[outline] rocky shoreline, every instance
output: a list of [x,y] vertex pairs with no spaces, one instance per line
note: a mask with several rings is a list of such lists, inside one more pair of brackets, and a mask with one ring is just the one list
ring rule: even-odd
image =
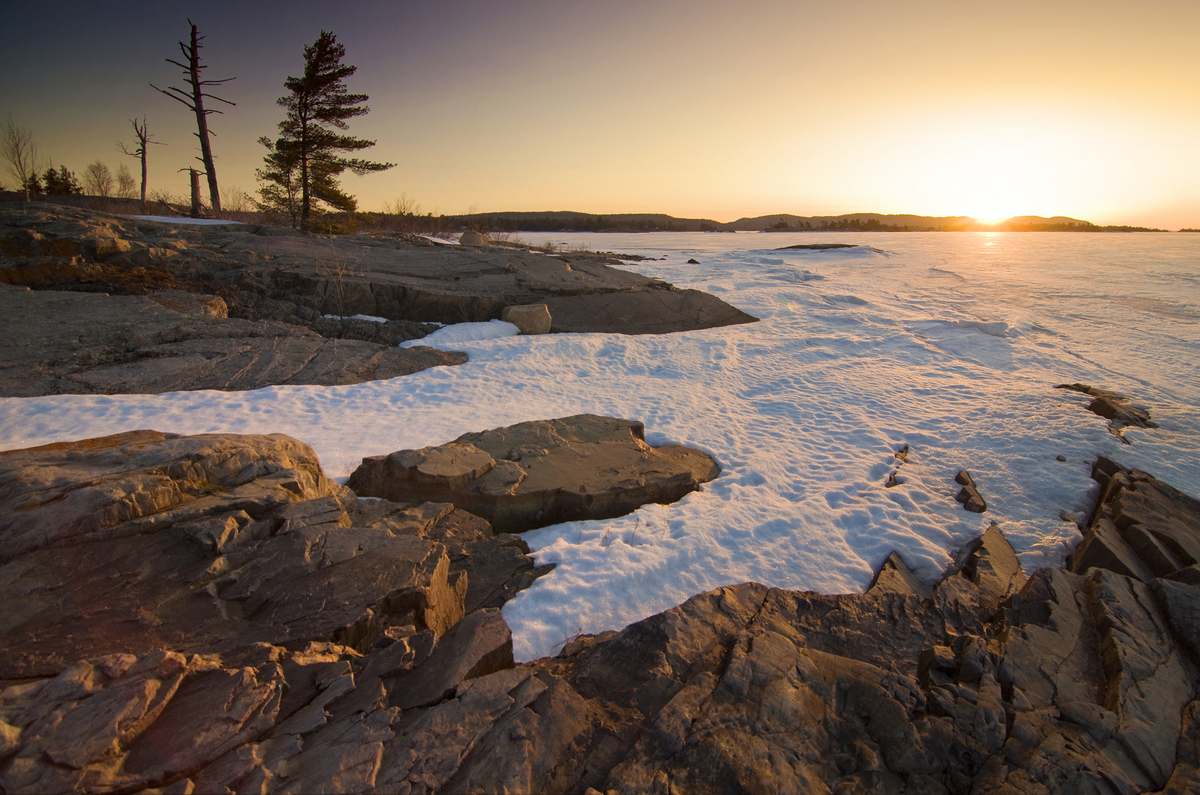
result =
[[[550,568],[535,566],[521,540],[450,503],[367,501],[324,477],[309,447],[285,436],[181,436],[143,431],[0,454],[0,524],[6,541],[0,575],[7,610],[0,633],[0,784],[6,792],[833,792],[1191,792],[1200,781],[1200,503],[1147,475],[1101,458],[1093,469],[1103,491],[1078,550],[1064,569],[1024,573],[998,526],[970,545],[932,588],[920,582],[893,553],[865,594],[821,595],[748,583],[717,589],[622,630],[570,639],[556,657],[515,665],[509,632],[497,607]],[[514,463],[538,478],[536,456],[586,455],[589,445],[623,445],[629,463],[620,479],[650,499],[674,499],[675,480],[633,422],[585,416],[490,431],[426,450],[395,452],[388,473],[368,459],[358,480],[408,482],[423,477],[463,490]],[[602,494],[601,469],[559,468],[559,490]],[[529,494],[510,487],[507,499],[527,513]],[[547,507],[556,498],[549,487],[535,493]],[[563,441],[539,450],[534,439]]]
[[[1200,791],[1200,503],[1148,474],[1099,458],[1091,473],[1102,489],[1079,546],[1062,568],[1025,572],[997,524],[959,553],[937,583],[924,583],[893,553],[863,594],[822,595],[746,583],[715,589],[617,632],[568,638],[556,656],[517,665],[500,607],[553,567],[536,565],[518,532],[561,521],[621,515],[644,503],[676,501],[720,474],[711,456],[686,447],[650,447],[637,420],[580,415],[467,434],[446,444],[366,459],[344,487],[326,477],[310,447],[288,436],[180,435],[147,430],[0,453],[0,735],[0,791],[117,793],[328,792],[632,793],[791,792],[973,793],[1188,792]],[[627,332],[696,322],[721,308],[585,257],[577,262],[490,249],[444,251],[411,239],[367,242],[361,269],[321,274],[309,259],[314,244],[342,251],[343,242],[266,230],[178,232],[34,207],[2,231],[1,296],[18,349],[0,364],[7,395],[224,388],[270,383],[351,383],[454,362],[454,353],[395,347],[394,337],[419,337],[425,311],[498,313],[506,306],[545,302],[557,323],[623,324]],[[1113,426],[1155,427],[1148,412],[1112,392],[1072,383]],[[472,284],[420,284],[383,262],[405,258]],[[987,511],[985,496],[965,471],[958,499],[967,510]],[[400,285],[412,302],[392,315],[381,312]],[[385,324],[325,318],[360,313],[389,317]],[[569,293],[590,279],[610,282],[596,292]],[[665,308],[640,326],[643,300]],[[255,249],[258,239],[287,241],[283,248]]]
[[[0,397],[68,393],[152,393],[196,389],[246,390],[279,384],[340,385],[388,378],[466,361],[462,353],[396,348],[398,342],[422,337],[441,324],[498,319],[511,307],[545,306],[552,332],[668,333],[750,322],[756,320],[708,293],[677,288],[621,268],[619,259],[583,252],[550,255],[517,247],[446,245],[416,235],[321,236],[278,227],[243,225],[189,226],[142,221],[56,205],[0,203],[0,307],[15,337],[0,358]],[[357,315],[379,318],[382,323],[353,319]]]

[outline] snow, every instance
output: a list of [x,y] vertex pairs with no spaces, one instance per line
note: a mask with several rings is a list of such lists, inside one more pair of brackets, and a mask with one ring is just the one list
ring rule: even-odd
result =
[[518,326],[508,322],[494,319],[486,322],[472,322],[447,325],[424,337],[399,343],[399,347],[426,346],[445,349],[449,346],[460,346],[464,343],[504,338],[519,335]]
[[[341,387],[275,387],[244,393],[193,392],[150,396],[62,396],[0,400],[0,448],[9,449],[142,428],[179,432],[287,433],[312,445],[330,475],[345,479],[363,457],[446,442],[464,433],[523,421],[590,412],[642,420],[651,444],[685,443],[711,452],[722,466],[721,477],[672,506],[649,505],[622,519],[561,524],[524,534],[539,561],[558,567],[504,606],[518,660],[554,653],[570,635],[623,627],[710,588],[747,580],[830,593],[863,590],[883,558],[896,549],[925,580],[934,580],[955,550],[998,521],[1028,568],[1059,563],[1080,537],[1073,520],[1084,520],[1096,492],[1089,465],[1099,453],[1145,470],[1200,498],[1200,235],[1020,233],[525,235],[532,242],[667,258],[628,266],[683,287],[707,290],[763,320],[753,324],[662,336],[595,334],[521,336],[501,322],[448,326],[416,343],[467,351],[470,362],[392,380]],[[1107,432],[1107,421],[1085,410],[1088,397],[1053,386],[1078,381],[1121,392],[1150,408],[1159,429],[1127,429],[1128,446]],[[985,515],[966,513],[954,499],[958,470],[970,470],[989,506]],[[855,249],[774,251],[787,244],[822,242],[862,243]],[[894,469],[902,484],[889,489],[882,484]],[[893,454],[907,443],[912,450],[902,465]]]
[[363,314],[356,314],[349,316],[342,316],[330,314],[324,314],[323,318],[344,320],[348,319],[361,320],[379,323],[388,323],[388,318]]

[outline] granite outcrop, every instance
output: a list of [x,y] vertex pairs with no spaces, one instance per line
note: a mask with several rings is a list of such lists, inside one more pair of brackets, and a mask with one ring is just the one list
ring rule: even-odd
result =
[[[58,391],[149,392],[183,389],[250,389],[270,383],[337,384],[392,377],[427,367],[462,362],[462,355],[393,351],[396,342],[423,337],[439,324],[497,319],[510,307],[545,306],[527,323],[530,331],[665,333],[752,322],[756,319],[703,291],[687,290],[623,269],[617,258],[586,252],[550,254],[514,246],[450,245],[413,235],[319,236],[279,227],[248,225],[176,225],[109,215],[59,205],[0,203],[0,287],[0,308],[8,315],[63,323],[59,334],[43,325],[31,329],[7,354],[2,381],[13,395],[47,394]],[[127,321],[145,318],[145,330],[135,334]]]
[[747,583],[719,588],[617,632],[571,638],[556,657],[516,665],[500,605],[539,574],[518,536],[499,534],[484,520],[450,504],[363,499],[325,477],[308,447],[286,437],[178,436],[147,431],[0,454],[0,527],[5,616],[0,684],[0,784],[6,792],[579,792],[1185,793],[1200,788],[1200,503],[1145,474],[1102,459],[1093,468],[1102,492],[1079,549],[1066,568],[1025,572],[998,525],[964,549],[937,583],[923,582],[893,553],[863,594],[823,595]]
[[[5,318],[5,344],[0,352],[0,397],[30,397],[51,394],[151,394],[187,390],[251,390],[273,385],[340,385],[399,377],[432,367],[462,364],[467,355],[420,346],[408,348],[355,338],[353,329],[340,338],[282,321],[230,318],[223,298],[173,289],[141,295],[118,295],[23,288],[0,283],[0,312]],[[361,320],[362,325],[381,326]]]

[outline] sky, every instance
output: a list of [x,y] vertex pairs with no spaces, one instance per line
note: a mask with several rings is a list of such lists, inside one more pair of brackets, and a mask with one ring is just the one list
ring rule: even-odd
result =
[[378,210],[404,193],[426,212],[575,210],[594,213],[657,212],[727,221],[772,213],[815,215],[868,212],[997,217],[1031,214],[1170,228],[1200,227],[1200,4],[1192,0],[1049,0],[1012,2],[879,0],[710,2],[706,0],[343,2],[64,2],[25,3],[0,30],[0,113],[32,131],[41,151],[79,174],[94,160],[137,168],[116,146],[134,141],[130,119],[145,117],[159,146],[151,149],[150,188],[186,194],[186,170],[198,153],[191,111],[149,87],[184,84],[176,60],[191,18],[204,36],[205,78],[237,78],[213,92],[238,104],[210,117],[218,180],[226,191],[256,192],[255,169],[262,165],[261,135],[275,137],[286,77],[302,72],[302,52],[324,29],[333,32],[358,72],[347,81],[350,91],[369,94],[370,114],[351,121],[350,133],[378,142],[362,156],[398,164],[386,172],[342,179],[363,210]]

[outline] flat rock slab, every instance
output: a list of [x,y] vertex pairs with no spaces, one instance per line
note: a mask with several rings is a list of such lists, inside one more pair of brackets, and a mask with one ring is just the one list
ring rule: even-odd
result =
[[142,654],[158,648],[196,652],[258,642],[293,645],[319,640],[365,649],[388,627],[400,623],[442,634],[462,617],[467,578],[451,574],[446,546],[424,537],[451,509],[445,505],[369,515],[359,513],[352,493],[324,476],[310,447],[285,436],[178,435],[141,431],[103,438],[0,453],[0,602],[8,606],[0,618],[0,679],[51,675],[83,656],[118,653]]
[[53,394],[151,394],[187,390],[248,390],[279,384],[343,385],[396,377],[437,366],[465,363],[466,354],[440,351],[425,347],[401,348],[352,339],[329,339],[303,327],[274,321],[256,321],[227,317],[223,300],[175,290],[143,296],[82,292],[40,291],[0,284],[0,312],[5,318],[5,344],[0,352],[0,397],[20,397]]
[[556,330],[636,333],[664,333],[751,322],[757,319],[704,292],[682,291],[673,297],[671,285],[624,269],[618,259],[607,255],[580,253],[553,255],[504,247],[444,245],[409,235],[325,236],[266,226],[177,226],[107,215],[48,204],[0,205],[0,282],[49,289],[142,293],[178,286],[189,291],[226,295],[252,319],[281,316],[265,304],[288,305],[297,316],[362,314],[397,321],[453,323],[497,319],[508,305],[548,304]]
[[679,446],[650,447],[644,440],[644,426],[640,422],[593,415],[579,415],[562,419],[535,421],[463,436],[444,445],[366,458],[347,483],[358,495],[380,497],[399,502],[425,501],[449,502],[490,522],[497,532],[516,532],[566,521],[607,518],[624,515],[649,502],[671,503],[719,475],[719,467],[706,452]]
[[552,318],[551,332],[653,333],[659,334],[726,326],[752,322],[755,318],[721,301],[708,293],[696,290],[662,289],[648,289],[639,291],[583,296],[557,296],[544,299]]

